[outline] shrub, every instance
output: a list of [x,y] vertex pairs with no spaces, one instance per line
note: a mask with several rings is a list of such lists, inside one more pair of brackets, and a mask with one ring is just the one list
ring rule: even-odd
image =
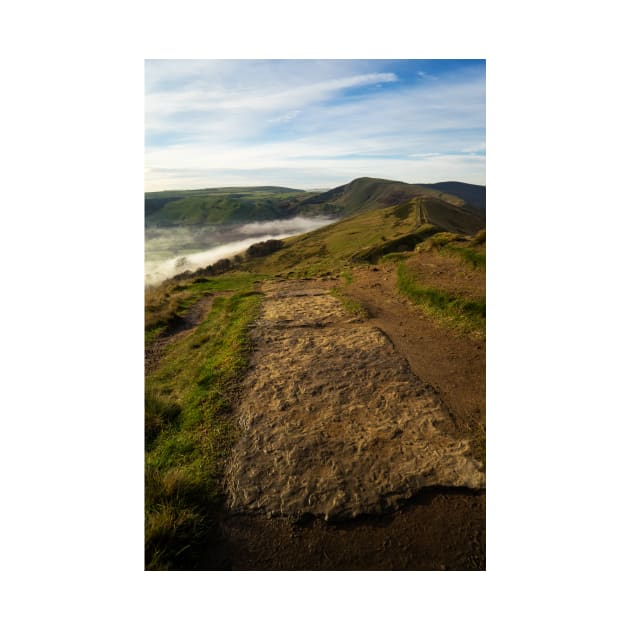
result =
[[248,257],[260,257],[268,255],[282,248],[284,244],[283,241],[275,239],[271,239],[266,241],[254,244],[249,247],[246,252]]

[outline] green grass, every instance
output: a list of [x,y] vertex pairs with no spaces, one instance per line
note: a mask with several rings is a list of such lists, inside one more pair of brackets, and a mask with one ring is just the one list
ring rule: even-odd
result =
[[334,297],[338,299],[347,313],[359,319],[363,320],[369,317],[368,311],[362,303],[348,296],[344,295],[339,288],[335,287],[330,292]]
[[468,333],[485,334],[485,312],[486,308],[485,301],[467,299],[436,288],[421,285],[413,273],[403,261],[397,266],[397,285],[400,291],[415,303],[422,307],[424,311],[441,322]]
[[435,234],[422,245],[420,247],[434,250],[441,254],[458,257],[474,269],[485,269],[485,230],[481,230],[473,239],[464,236],[448,232],[440,232]]
[[384,242],[368,248],[363,249],[353,256],[353,260],[374,263],[384,256],[392,253],[411,252],[418,244],[423,242],[438,231],[438,228],[429,224],[424,224],[417,229],[409,233],[389,239]]
[[387,254],[383,255],[379,260],[380,263],[390,263],[399,262],[411,256],[413,252],[394,252]]
[[346,285],[351,284],[353,281],[353,277],[351,273],[347,270],[343,270],[340,274],[340,276],[344,281]]
[[416,228],[416,218],[413,213],[403,212],[409,204],[405,204],[362,212],[309,233],[284,239],[285,248],[262,259],[248,262],[243,268],[266,274],[286,273],[289,269],[294,277],[303,277],[302,272],[311,277],[327,273],[341,273],[351,260],[359,264],[367,264],[372,258],[377,259],[381,255],[388,252],[390,247],[406,247],[413,250],[413,244],[409,245],[406,240],[417,242],[429,235]]
[[243,222],[289,218],[295,215],[299,202],[313,195],[303,191],[270,187],[247,189],[212,189],[189,191],[166,191],[159,193],[146,193],[145,198],[145,220],[147,225],[154,226],[195,225],[217,225]]
[[243,290],[251,288],[252,280],[257,280],[261,277],[254,277],[251,273],[233,272],[214,277],[199,277],[192,280],[177,281],[173,280],[167,281],[156,287],[148,287],[145,292],[145,344],[149,344],[167,332],[168,328],[174,325],[183,318],[191,307],[204,297],[223,292]]
[[211,280],[223,287],[239,285],[228,295],[216,297],[208,317],[188,336],[172,344],[157,370],[146,377],[145,534],[145,563],[148,570],[188,569],[197,567],[200,547],[209,543],[216,534],[213,516],[222,499],[219,480],[223,463],[238,433],[228,414],[236,398],[243,373],[246,369],[250,350],[248,330],[260,310],[261,294],[253,289],[256,276],[236,278],[219,278]]
[[464,248],[453,248],[449,250],[456,255],[460,257],[475,269],[484,268],[485,270],[486,260],[485,254],[468,247]]

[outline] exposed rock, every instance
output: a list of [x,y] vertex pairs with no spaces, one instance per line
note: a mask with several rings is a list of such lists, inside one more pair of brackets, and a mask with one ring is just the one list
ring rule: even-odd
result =
[[265,285],[267,295],[258,327],[252,332],[256,346],[238,415],[244,433],[233,451],[226,473],[230,509],[237,512],[255,512],[299,518],[306,513],[336,520],[393,508],[427,486],[483,488],[486,480],[480,464],[471,457],[467,440],[455,440],[440,431],[440,424],[450,421],[447,411],[434,391],[419,381],[382,331],[368,324],[354,324],[336,299],[321,289],[304,290],[304,284]]

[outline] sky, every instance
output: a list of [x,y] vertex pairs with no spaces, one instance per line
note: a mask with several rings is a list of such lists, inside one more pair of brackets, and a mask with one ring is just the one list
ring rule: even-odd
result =
[[226,186],[278,185],[305,189],[331,188],[365,175],[413,183],[430,183],[453,180],[485,185],[485,60],[145,60],[145,191]]

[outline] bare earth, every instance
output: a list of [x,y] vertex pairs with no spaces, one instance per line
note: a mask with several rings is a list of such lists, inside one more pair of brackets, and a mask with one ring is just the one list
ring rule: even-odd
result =
[[[354,320],[328,292],[339,280],[280,281],[262,286],[266,296],[262,315],[253,332],[255,347],[237,415],[243,431],[226,469],[227,508],[220,521],[223,542],[208,550],[204,568],[321,570],[326,569],[479,570],[485,568],[485,477],[481,464],[472,457],[469,444],[473,431],[484,415],[485,379],[485,342],[444,331],[397,293],[391,268],[353,271],[354,281],[343,290],[364,304],[371,316],[365,321]],[[454,274],[447,274],[447,282],[460,282]],[[428,258],[426,272],[430,275],[432,262]]]
[[452,438],[440,428],[451,423],[450,415],[433,390],[417,377],[386,335],[369,321],[362,324],[348,316],[339,303],[321,284],[302,281],[264,285],[266,296],[262,316],[253,337],[256,346],[251,369],[244,384],[245,395],[237,413],[243,432],[226,471],[229,510],[298,518],[308,514],[335,520],[388,511],[417,494],[420,489],[432,486],[483,489],[486,480],[480,463],[471,458],[468,440]]

